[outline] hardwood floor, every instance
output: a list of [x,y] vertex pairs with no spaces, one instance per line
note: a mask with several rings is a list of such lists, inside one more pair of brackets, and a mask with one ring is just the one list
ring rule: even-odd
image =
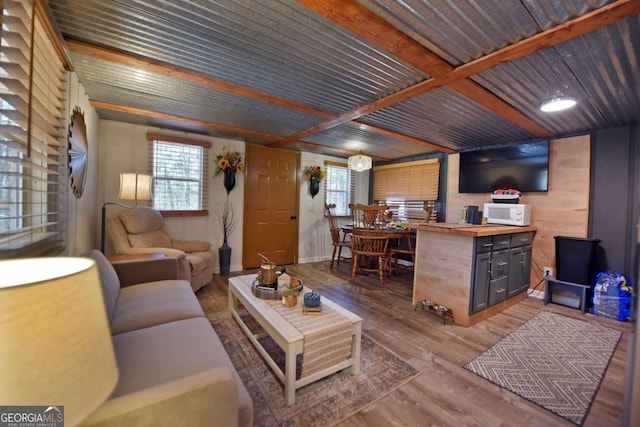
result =
[[[464,369],[465,364],[542,310],[553,312],[576,318],[600,323],[624,333],[615,352],[594,402],[583,426],[623,426],[624,393],[626,385],[627,350],[633,325],[589,314],[583,315],[578,310],[553,304],[545,306],[541,300],[530,297],[511,308],[477,325],[466,328],[449,323],[444,325],[442,319],[420,309],[415,312],[411,304],[412,275],[408,273],[386,279],[383,287],[376,276],[358,276],[354,282],[350,282],[350,265],[344,262],[330,270],[327,262],[322,262],[287,266],[290,273],[303,279],[304,283],[363,318],[363,332],[401,356],[423,372],[415,379],[340,423],[340,427],[410,426],[574,426],[570,422]],[[212,283],[196,293],[207,315],[214,316],[227,309],[227,277],[215,275]],[[256,269],[231,274],[236,275],[255,273]]]

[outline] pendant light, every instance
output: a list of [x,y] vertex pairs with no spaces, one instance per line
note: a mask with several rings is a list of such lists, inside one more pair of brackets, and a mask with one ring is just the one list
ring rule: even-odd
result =
[[365,155],[361,154],[349,157],[348,160],[348,169],[356,171],[363,171],[368,170],[372,168],[372,161],[371,157]]

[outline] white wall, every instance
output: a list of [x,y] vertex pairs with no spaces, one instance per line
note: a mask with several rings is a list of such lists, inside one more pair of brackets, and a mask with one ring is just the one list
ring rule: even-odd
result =
[[70,119],[74,109],[78,106],[84,115],[88,141],[87,168],[87,176],[83,193],[80,198],[76,198],[70,187],[70,181],[68,180],[63,190],[67,196],[67,221],[68,239],[65,255],[77,256],[99,246],[98,236],[93,232],[95,225],[101,220],[98,206],[99,142],[99,119],[95,110],[90,104],[83,87],[79,82],[75,73],[69,73],[67,81],[66,120],[66,131],[70,125]]
[[[224,188],[222,173],[214,178],[214,160],[216,155],[228,150],[240,152],[245,160],[245,142],[235,141],[153,127],[106,120],[101,120],[100,125],[101,154],[100,159],[101,168],[100,181],[101,195],[99,208],[106,202],[119,202],[117,195],[119,188],[119,174],[123,172],[134,172],[147,173],[148,153],[148,143],[146,137],[148,132],[163,134],[210,142],[212,147],[209,156],[209,215],[201,217],[166,217],[165,222],[165,229],[172,238],[184,240],[202,240],[210,242],[215,253],[223,242],[222,231],[218,223],[215,212],[225,201],[227,194]],[[238,271],[242,269],[242,235],[244,179],[241,173],[236,178],[236,185],[229,195],[237,223],[236,227],[227,241],[232,248],[231,271]],[[116,205],[108,205],[106,213],[107,218],[114,216],[122,208]],[[106,254],[113,253],[111,242],[107,238]],[[97,222],[97,232],[99,235],[100,221]]]
[[[213,178],[213,161],[216,155],[223,152],[223,146],[241,152],[245,160],[245,143],[241,141],[234,141],[140,125],[107,120],[101,120],[100,125],[100,196],[96,210],[98,217],[96,223],[96,248],[100,245],[100,210],[104,202],[118,202],[119,174],[123,172],[146,172],[148,144],[146,138],[148,132],[158,133],[211,142],[209,181],[209,217],[182,217],[166,218],[166,230],[173,238],[187,240],[205,240],[210,242],[214,250],[222,245],[222,234],[214,212],[225,201],[226,193],[222,181],[222,175]],[[323,182],[318,193],[313,199],[309,192],[309,183],[302,178],[300,189],[298,263],[304,263],[329,259],[333,250],[327,221],[324,215],[324,202],[325,186]],[[242,235],[244,188],[244,177],[239,173],[236,178],[236,186],[229,196],[234,209],[237,225],[230,237],[229,244],[232,248],[231,271],[242,271]],[[369,173],[356,173],[356,201],[360,203],[368,203]],[[319,165],[324,167],[324,160],[344,162],[344,159],[312,153],[301,153],[301,170],[310,165]],[[107,218],[116,215],[120,207],[112,205],[107,207]],[[106,254],[113,253],[112,245],[107,238]],[[341,222],[348,223],[350,219],[346,218]]]
[[[301,182],[300,193],[299,235],[298,262],[303,263],[320,261],[330,259],[333,248],[327,220],[324,214],[325,192],[325,181],[321,182],[319,193],[313,198],[309,192],[309,182],[303,178]],[[357,203],[368,203],[369,177],[368,172],[355,172],[355,186],[356,194],[353,200]],[[346,163],[345,159],[310,153],[301,152],[301,172],[305,167],[318,165],[324,168],[325,160]],[[350,223],[350,218],[339,218],[339,225]],[[347,250],[345,255],[349,256]]]

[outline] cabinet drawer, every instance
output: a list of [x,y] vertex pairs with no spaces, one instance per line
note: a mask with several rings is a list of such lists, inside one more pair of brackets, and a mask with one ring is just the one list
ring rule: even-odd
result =
[[482,253],[491,251],[493,246],[493,236],[487,236],[483,237],[480,237],[476,238],[476,253]]
[[493,251],[497,251],[502,250],[509,249],[511,242],[511,235],[507,234],[505,235],[499,235],[493,236]]
[[490,281],[489,287],[488,306],[491,306],[498,303],[506,300],[507,294],[507,276],[499,279],[493,280]]
[[505,250],[501,251],[493,252],[491,260],[491,274],[490,276],[492,280],[500,277],[507,276],[509,269],[509,251]]
[[523,233],[516,233],[512,235],[511,240],[511,247],[518,247],[531,245],[533,240],[534,234],[533,232],[527,232]]

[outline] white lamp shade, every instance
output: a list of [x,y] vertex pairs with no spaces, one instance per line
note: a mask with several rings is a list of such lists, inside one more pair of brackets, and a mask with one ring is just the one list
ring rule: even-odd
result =
[[137,200],[147,201],[152,200],[152,177],[149,175],[134,173],[122,173],[120,176],[120,186],[118,198],[122,200]]
[[352,156],[348,158],[348,168],[352,170],[361,171],[368,170],[372,168],[372,161],[371,157],[364,155],[360,154],[358,155]]
[[0,353],[0,367],[2,374],[0,385],[0,402],[4,405],[35,405],[64,406],[64,416],[65,426],[77,425],[107,399],[117,383],[118,373],[107,316],[97,269],[94,261],[87,258],[57,257],[13,260],[0,262]]

